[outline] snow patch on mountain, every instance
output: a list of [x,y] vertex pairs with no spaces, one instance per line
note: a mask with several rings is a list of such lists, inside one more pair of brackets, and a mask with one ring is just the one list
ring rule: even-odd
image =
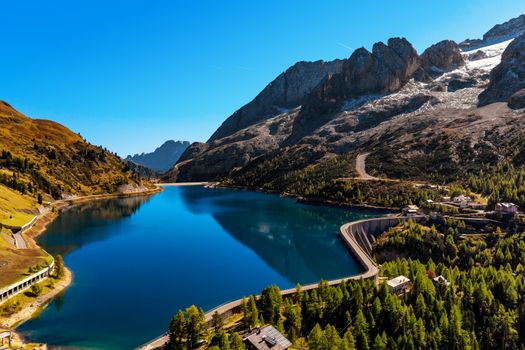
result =
[[[466,68],[471,70],[473,69],[477,69],[489,72],[501,62],[501,58],[502,54],[508,46],[514,39],[513,39],[492,45],[487,46],[474,50],[467,51],[463,51],[464,58],[466,62]],[[477,59],[477,57],[482,57],[481,59]]]

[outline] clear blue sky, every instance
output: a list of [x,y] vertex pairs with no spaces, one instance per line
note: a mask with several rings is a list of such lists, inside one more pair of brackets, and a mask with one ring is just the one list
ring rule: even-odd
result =
[[525,12],[525,2],[513,0],[369,1],[287,1],[283,0],[201,1],[76,0],[32,1],[2,1],[2,18],[0,26],[2,44],[0,97],[30,117],[53,119],[80,133],[92,143],[103,145],[123,156],[132,153],[152,150],[167,139],[205,141],[227,116],[252,99],[264,86],[296,61],[345,58],[351,54],[350,48],[366,47],[394,36],[405,36],[419,51],[442,39],[460,40],[479,37],[494,25]]

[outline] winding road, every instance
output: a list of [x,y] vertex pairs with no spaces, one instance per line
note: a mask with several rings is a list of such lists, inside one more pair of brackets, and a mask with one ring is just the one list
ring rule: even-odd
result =
[[379,180],[379,178],[369,175],[366,171],[366,159],[370,153],[365,153],[357,155],[356,160],[356,171],[358,174],[360,179],[367,180]]
[[15,239],[15,244],[18,249],[27,249],[28,247],[26,242],[22,236],[20,232],[12,234],[14,239]]

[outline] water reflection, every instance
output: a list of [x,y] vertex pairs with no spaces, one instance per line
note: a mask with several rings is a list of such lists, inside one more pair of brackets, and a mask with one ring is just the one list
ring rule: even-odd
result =
[[62,210],[68,215],[60,215],[49,227],[46,234],[39,237],[38,240],[39,244],[46,247],[47,251],[53,255],[60,254],[65,255],[90,243],[104,240],[116,234],[126,232],[121,230],[106,230],[108,229],[95,230],[89,229],[95,227],[101,227],[111,225],[122,225],[121,219],[132,216],[143,204],[150,200],[151,196],[135,196],[131,197],[98,200],[90,202],[82,203],[68,207]]
[[344,210],[338,207],[331,208],[317,205],[299,204],[292,199],[277,196],[251,192],[246,192],[239,196],[239,192],[226,189],[212,191],[203,191],[199,188],[188,188],[180,192],[187,208],[194,213],[209,213],[227,233],[253,251],[273,269],[293,283],[298,281],[315,282],[322,276],[326,278],[338,278],[341,271],[351,271],[356,274],[360,268],[341,243],[339,235],[339,227],[343,223],[365,217],[378,216],[384,212],[374,211]]

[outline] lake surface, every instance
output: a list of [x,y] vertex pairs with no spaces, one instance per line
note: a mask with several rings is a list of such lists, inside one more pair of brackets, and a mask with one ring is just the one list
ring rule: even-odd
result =
[[61,349],[131,349],[157,336],[166,330],[171,317],[177,310],[194,304],[207,310],[228,301],[259,292],[267,285],[275,284],[283,289],[293,287],[298,283],[304,284],[358,274],[361,268],[348,252],[338,234],[340,225],[349,221],[383,214],[377,211],[366,211],[297,203],[292,199],[254,192],[224,189],[206,189],[202,187],[166,187],[162,193],[149,197],[135,197],[95,201],[66,209],[38,240],[39,244],[52,254],[63,254],[66,265],[74,272],[74,283],[61,297],[55,299],[39,317],[22,325],[18,330],[30,340],[44,342]]

